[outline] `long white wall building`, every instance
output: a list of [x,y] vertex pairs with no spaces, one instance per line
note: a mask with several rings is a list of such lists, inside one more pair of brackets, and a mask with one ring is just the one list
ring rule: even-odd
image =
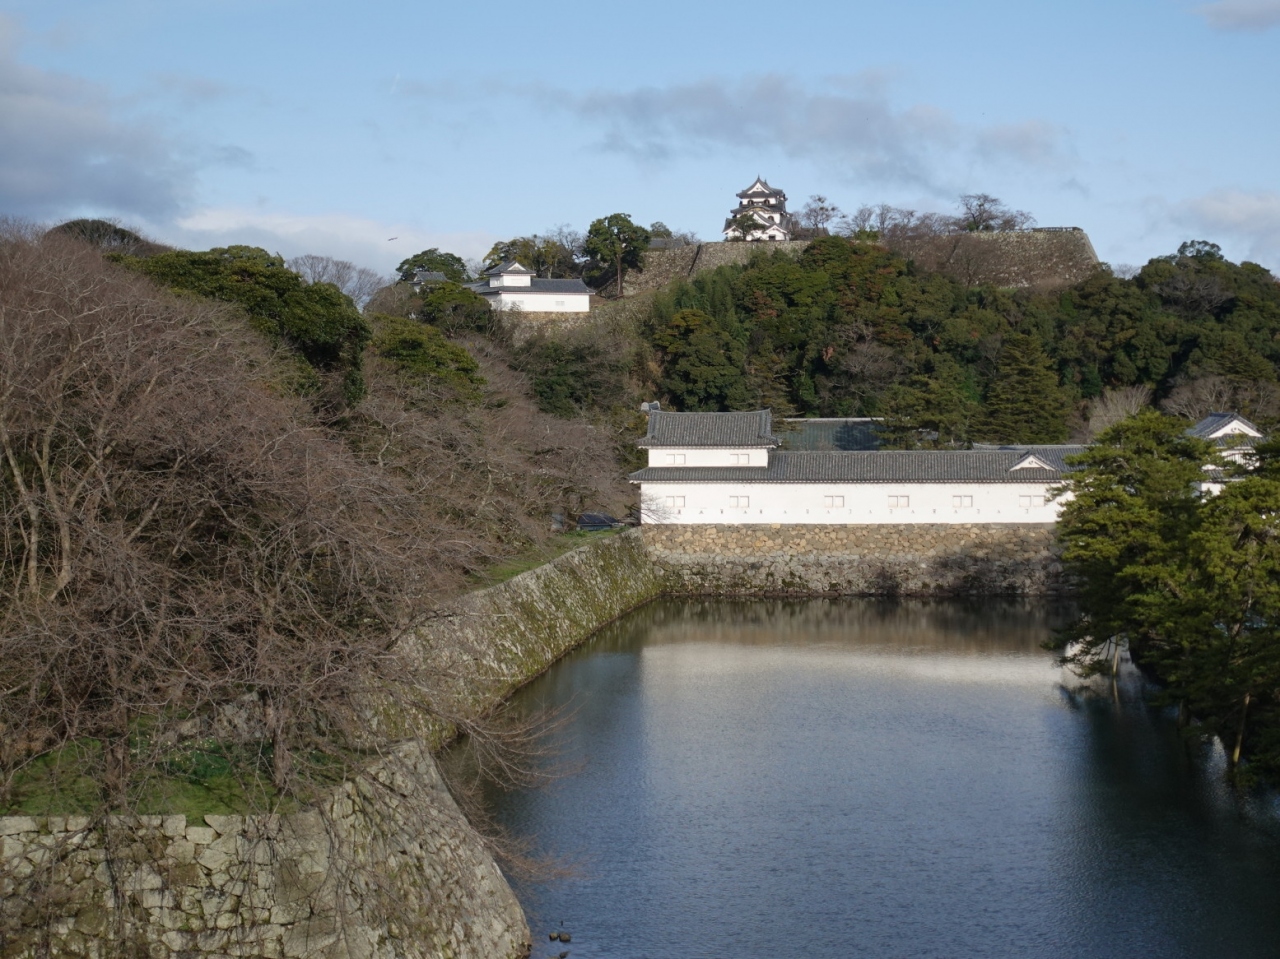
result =
[[648,432],[639,445],[648,451],[649,465],[629,477],[640,486],[642,522],[674,524],[725,523],[753,524],[1053,523],[1061,506],[1050,495],[1067,469],[1062,459],[1083,447],[1029,447],[950,451],[871,451],[845,452],[779,451],[769,411],[738,413],[681,413],[650,411]]
[[[1065,459],[1086,447],[1065,445],[983,447],[969,450],[867,451],[780,450],[770,411],[730,413],[679,413],[650,409],[647,435],[637,444],[648,451],[648,466],[629,476],[640,488],[642,523],[655,524],[946,524],[1002,523],[1045,524],[1056,522],[1067,495],[1054,496],[1069,469]],[[1212,415],[1188,431],[1218,444],[1223,454],[1238,461],[1261,432],[1241,416],[1224,413]]]

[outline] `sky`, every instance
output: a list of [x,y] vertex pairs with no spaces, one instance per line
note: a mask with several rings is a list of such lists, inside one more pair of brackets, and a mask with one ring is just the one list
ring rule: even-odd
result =
[[846,211],[881,203],[923,211],[952,212],[961,193],[988,192],[1047,226],[1083,227],[1103,261],[1138,266],[1192,238],[1218,242],[1229,259],[1253,259],[1280,275],[1280,0],[921,0],[711,4],[694,0],[469,4],[390,0],[0,0],[0,215],[53,223],[77,216],[112,217],[164,242],[195,249],[246,242],[288,256],[317,252],[389,273],[401,259],[430,246],[480,258],[496,240],[571,226],[616,212],[716,239],[736,194],[759,174],[787,192],[793,210],[819,193]]

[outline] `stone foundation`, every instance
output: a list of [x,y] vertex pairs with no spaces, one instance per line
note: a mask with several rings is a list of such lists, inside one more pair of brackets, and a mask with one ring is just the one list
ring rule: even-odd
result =
[[1050,595],[1065,592],[1066,586],[1055,546],[1054,526],[1046,524],[908,524],[898,525],[655,525],[642,528],[648,553],[670,578],[669,590],[676,593],[731,595],[828,595],[832,594],[930,596],[965,595]]
[[284,816],[208,816],[195,825],[182,816],[111,817],[94,823],[83,817],[0,817],[0,904],[10,936],[0,932],[0,955],[7,957],[185,957],[211,959],[254,956],[294,959],[415,959],[429,957],[514,959],[529,954],[530,937],[520,906],[488,852],[447,791],[427,750],[410,744],[338,789],[319,808]]

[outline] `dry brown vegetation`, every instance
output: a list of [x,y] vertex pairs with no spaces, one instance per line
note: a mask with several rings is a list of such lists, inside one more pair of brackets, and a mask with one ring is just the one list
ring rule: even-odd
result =
[[398,639],[478,570],[549,540],[551,512],[620,507],[628,494],[607,441],[587,422],[558,420],[539,412],[499,345],[472,343],[485,384],[465,396],[450,384],[371,356],[366,401],[334,423],[285,387],[291,360],[250,329],[237,309],[190,296],[176,297],[102,259],[100,252],[68,235],[40,234],[9,223],[0,242],[0,809],[103,814],[153,809],[167,779],[188,773],[194,757],[216,755],[244,812],[269,811],[312,800],[393,745],[370,714],[396,715],[396,738],[428,737],[445,727],[473,735],[488,768],[520,775],[510,749],[528,746],[527,729],[507,728],[457,697],[458,679],[404,654]]

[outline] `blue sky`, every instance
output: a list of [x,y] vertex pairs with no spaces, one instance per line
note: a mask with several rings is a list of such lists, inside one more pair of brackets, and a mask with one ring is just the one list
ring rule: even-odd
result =
[[462,4],[269,0],[0,0],[0,213],[51,222],[77,215],[110,215],[166,241],[194,248],[244,241],[286,254],[323,253],[387,271],[405,256],[431,245],[479,257],[493,241],[622,212],[715,238],[736,193],[759,173],[787,191],[795,208],[818,192],[846,210],[882,202],[922,210],[950,211],[961,192],[987,192],[1034,214],[1040,225],[1086,228],[1102,260],[1138,265],[1192,237],[1214,240],[1234,259],[1252,259],[1280,273],[1280,0],[1159,0],[814,2],[713,4],[651,0],[641,3]]

